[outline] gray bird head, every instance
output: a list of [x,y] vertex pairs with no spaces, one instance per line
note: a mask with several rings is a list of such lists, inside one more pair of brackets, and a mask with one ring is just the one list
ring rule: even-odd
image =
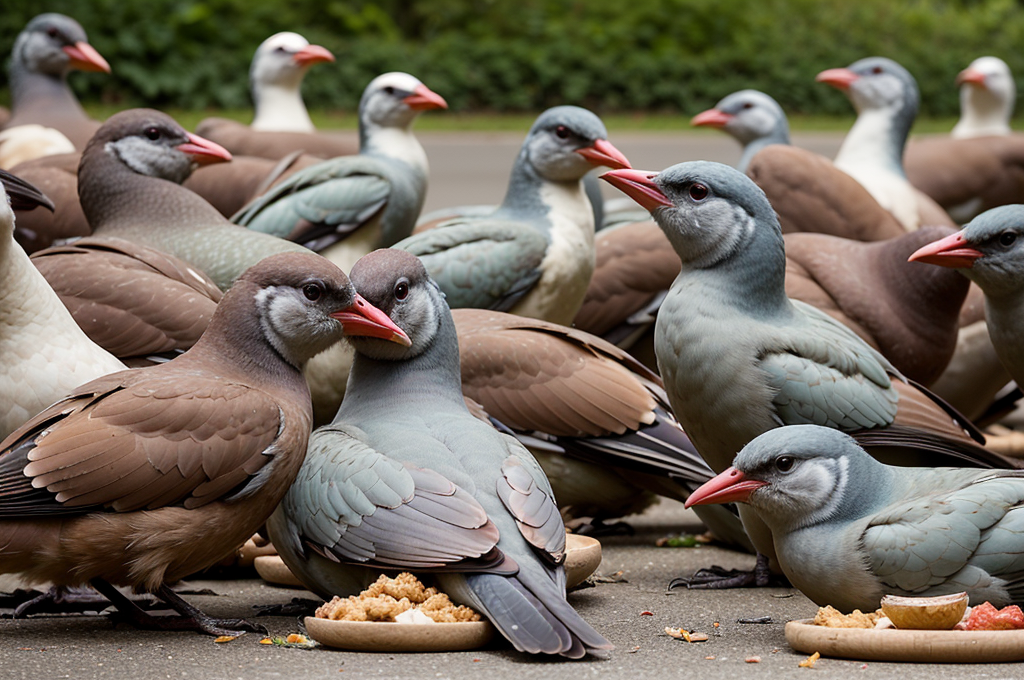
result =
[[358,352],[375,359],[404,361],[419,356],[432,348],[445,333],[440,330],[445,327],[451,337],[442,340],[449,345],[455,342],[456,362],[457,366],[457,347],[451,315],[440,289],[430,277],[419,258],[407,252],[393,249],[379,249],[361,258],[351,269],[351,279],[357,290],[370,303],[382,310],[407,336],[406,345],[400,346],[371,338],[349,337]]
[[962,274],[979,285],[988,297],[999,297],[1019,294],[1024,291],[1024,205],[1006,205],[989,210],[976,217],[957,233],[924,246],[911,255],[909,260],[922,262],[959,269]]
[[297,89],[309,67],[317,63],[335,61],[333,54],[324,47],[310,44],[303,36],[293,32],[280,32],[269,37],[257,48],[252,61],[250,72],[250,81],[255,99],[261,86],[273,86],[290,89]]
[[110,72],[110,67],[100,54],[89,44],[85,31],[77,21],[62,14],[46,13],[34,17],[17,37],[12,53],[12,73],[18,71],[41,74],[63,78],[69,70],[76,69],[80,70]]
[[197,166],[231,160],[231,154],[215,143],[186,131],[170,117],[161,112],[149,109],[130,109],[111,116],[101,127],[90,141],[83,153],[83,161],[79,171],[80,179],[94,154],[110,154],[136,173],[168,180],[179,184],[185,181]]
[[744,145],[763,139],[771,139],[775,143],[789,143],[789,129],[786,114],[776,100],[764,93],[757,90],[748,89],[733,93],[720,100],[713,108],[698,114],[691,121],[691,125],[717,127],[722,129]]
[[359,107],[360,136],[364,146],[371,133],[380,129],[393,128],[408,129],[420,112],[430,109],[447,108],[445,100],[412,75],[400,72],[389,72],[376,77],[367,85],[362,96]]
[[588,110],[574,106],[558,106],[547,110],[540,115],[531,127],[524,142],[517,165],[525,164],[532,168],[535,174],[545,180],[570,182],[579,180],[594,167],[626,168],[630,167],[628,160],[607,141],[607,130],[598,116]]
[[918,111],[919,101],[919,90],[915,79],[907,70],[893,60],[882,57],[869,57],[855,62],[846,68],[830,69],[819,73],[816,78],[820,82],[828,83],[845,92],[858,114],[870,111],[883,111],[891,115],[893,122],[891,133],[895,147],[902,149]]
[[657,174],[634,170],[618,170],[606,173],[602,177],[647,208],[666,235],[684,264],[691,269],[709,269],[730,261],[755,258],[749,263],[763,274],[773,269],[779,277],[784,276],[785,260],[781,230],[776,216],[764,192],[746,175],[724,164],[706,161],[695,161],[675,165]]
[[794,425],[769,430],[749,442],[736,456],[731,467],[693,492],[686,502],[686,506],[731,502],[748,502],[773,530],[788,531],[826,521],[848,519],[873,510],[872,497],[888,488],[888,467],[872,459],[849,435],[835,429],[813,425]]

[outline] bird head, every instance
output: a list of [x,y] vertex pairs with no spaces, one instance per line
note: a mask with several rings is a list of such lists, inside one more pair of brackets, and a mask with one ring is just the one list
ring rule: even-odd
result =
[[832,85],[845,92],[858,113],[869,110],[891,110],[912,121],[917,114],[919,95],[916,81],[908,71],[893,60],[882,57],[869,57],[857,61],[845,68],[829,69],[818,74],[815,80]]
[[599,117],[586,109],[574,106],[559,106],[547,110],[538,117],[528,133],[521,152],[536,174],[549,181],[578,181],[594,167],[630,168],[629,160],[607,140],[607,130]]
[[376,77],[367,85],[362,96],[359,109],[360,125],[364,132],[376,128],[409,128],[417,116],[423,111],[431,109],[444,109],[448,107],[445,100],[412,75],[401,72],[389,72]]
[[[733,502],[741,502],[750,504],[773,530],[791,530],[842,516],[851,511],[849,500],[858,491],[850,485],[885,487],[884,479],[872,476],[887,469],[865,453],[852,437],[835,429],[813,425],[793,425],[770,430],[753,439],[736,455],[732,466],[694,491],[686,501],[685,506]],[[852,508],[856,512],[870,508]]]
[[302,36],[293,32],[280,32],[269,37],[257,48],[252,61],[250,76],[250,82],[281,87],[297,88],[309,67],[314,64],[335,61],[334,55],[324,47],[311,44]]
[[733,93],[720,100],[714,107],[698,114],[690,121],[693,126],[707,126],[721,128],[743,144],[769,136],[781,126],[788,138],[788,121],[781,107],[772,97],[760,91],[748,89]]
[[59,77],[74,69],[110,73],[110,66],[102,56],[89,44],[85,31],[77,21],[62,14],[46,13],[34,17],[17,38],[13,52],[13,59],[29,71]]
[[922,247],[912,254],[908,260],[955,268],[980,286],[987,296],[1011,295],[1024,291],[1024,205],[1008,205],[991,209],[974,218],[961,231]]

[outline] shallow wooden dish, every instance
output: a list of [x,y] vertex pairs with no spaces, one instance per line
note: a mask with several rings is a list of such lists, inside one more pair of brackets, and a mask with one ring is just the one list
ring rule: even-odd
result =
[[305,617],[305,626],[309,636],[323,645],[343,649],[376,652],[435,652],[468,650],[481,647],[492,639],[495,629],[488,621],[452,623],[409,624],[405,623],[337,621],[313,617]]
[[290,570],[284,563],[278,554],[271,555],[263,555],[255,557],[253,561],[253,565],[261,578],[270,583],[283,586],[291,587],[306,588],[301,582]]
[[566,558],[564,564],[566,572],[566,587],[570,589],[581,583],[597,570],[602,560],[602,548],[600,543],[596,538],[574,534],[566,534]]
[[1024,630],[987,631],[869,629],[844,629],[813,625],[812,618],[787,622],[784,635],[792,648],[803,653],[862,660],[937,663],[982,663],[1024,661]]

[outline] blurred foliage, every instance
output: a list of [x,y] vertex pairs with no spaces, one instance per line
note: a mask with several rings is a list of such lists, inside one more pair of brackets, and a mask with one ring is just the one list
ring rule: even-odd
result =
[[[70,80],[81,99],[118,107],[145,105],[189,109],[249,107],[248,64],[257,45],[274,31],[294,30],[335,53],[338,62],[312,68],[302,90],[311,109],[354,109],[364,84],[381,72],[400,69],[417,75],[457,110],[509,112],[536,111],[555,104],[576,103],[603,113],[637,111],[694,114],[736,89],[752,87],[770,92],[791,114],[848,115],[851,107],[840,93],[813,80],[816,73],[874,54],[895,58],[917,77],[922,93],[922,112],[930,116],[954,116],[958,109],[954,76],[974,58],[988,53],[1005,59],[1018,77],[1024,76],[1024,6],[1013,0],[758,0],[644,0],[631,3],[607,0],[49,0],[44,10],[63,12],[81,21],[93,44],[112,64],[113,74],[74,74]],[[38,0],[5,0],[0,19],[0,50],[8,54],[18,31],[41,9]],[[4,79],[0,99],[10,101]]]

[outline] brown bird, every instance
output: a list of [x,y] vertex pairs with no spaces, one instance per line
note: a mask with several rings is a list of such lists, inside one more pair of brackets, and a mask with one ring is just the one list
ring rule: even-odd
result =
[[203,273],[178,258],[149,247],[116,238],[87,237],[66,245],[53,247],[34,253],[32,261],[71,313],[77,323],[94,342],[130,365],[148,365],[147,356],[190,349],[205,331],[222,296],[220,289]]
[[30,254],[50,246],[55,241],[88,235],[91,230],[80,205],[77,189],[78,184],[77,175],[80,158],[79,152],[46,156],[21,163],[12,168],[11,172],[36,186],[54,201],[55,208],[52,212],[36,210],[16,210],[15,240]]
[[[293,480],[304,457],[312,420],[309,392],[300,370],[308,359],[342,338],[341,321],[363,324],[384,337],[408,344],[406,336],[382,313],[359,298],[345,274],[324,259],[310,254],[284,254],[266,259],[243,274],[221,302],[207,331],[193,348],[173,361],[147,368],[116,373],[85,384],[19,428],[0,444],[0,571],[63,587],[91,584],[141,626],[196,629],[216,635],[253,629],[246,621],[210,619],[180,598],[165,585],[213,564],[242,543],[264,523]],[[112,585],[124,585],[157,595],[183,616],[169,620],[151,618],[133,606]]]

